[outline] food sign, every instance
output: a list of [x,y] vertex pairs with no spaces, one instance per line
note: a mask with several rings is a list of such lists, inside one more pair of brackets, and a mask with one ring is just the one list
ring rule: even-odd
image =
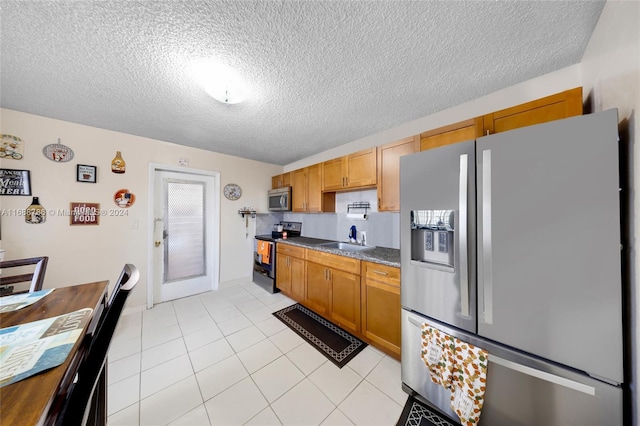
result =
[[94,203],[70,202],[70,225],[99,225],[100,207],[100,203]]

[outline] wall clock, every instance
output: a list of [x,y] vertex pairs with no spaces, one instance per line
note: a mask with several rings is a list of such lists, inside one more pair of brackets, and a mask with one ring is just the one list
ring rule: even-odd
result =
[[231,183],[227,184],[224,188],[224,194],[227,199],[232,200],[236,200],[240,198],[242,194],[242,190],[241,189],[237,184]]

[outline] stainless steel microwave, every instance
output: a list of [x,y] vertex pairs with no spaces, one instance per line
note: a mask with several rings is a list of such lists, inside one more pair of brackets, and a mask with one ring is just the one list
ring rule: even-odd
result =
[[268,207],[269,211],[291,211],[291,186],[281,188],[269,190],[268,193]]

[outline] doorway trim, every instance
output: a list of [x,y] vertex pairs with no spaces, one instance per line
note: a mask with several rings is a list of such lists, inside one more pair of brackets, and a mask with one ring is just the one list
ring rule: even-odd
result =
[[212,177],[214,180],[213,188],[214,198],[214,206],[211,220],[214,226],[214,231],[213,241],[210,254],[213,258],[213,288],[218,289],[220,280],[220,172],[173,166],[156,163],[149,163],[148,190],[147,225],[147,309],[151,309],[154,304],[154,282],[155,282],[153,261],[154,252],[155,198],[156,172],[161,171],[175,172],[196,175]]

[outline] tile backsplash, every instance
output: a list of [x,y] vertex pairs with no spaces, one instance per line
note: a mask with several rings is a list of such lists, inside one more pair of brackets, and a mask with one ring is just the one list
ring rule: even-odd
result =
[[[261,233],[270,233],[273,224],[281,220],[302,222],[302,236],[344,241],[348,239],[349,230],[352,225],[356,226],[359,240],[361,236],[361,232],[365,231],[367,235],[367,245],[386,247],[400,249],[400,213],[377,212],[377,190],[367,190],[342,193],[336,193],[336,213],[282,213],[282,219],[276,219],[277,214],[259,216],[271,216],[264,221],[270,220],[267,232]],[[369,202],[370,208],[367,212],[367,220],[362,220],[347,218],[347,206],[356,202]],[[363,213],[365,210],[355,210],[350,213]],[[257,232],[262,228],[257,227]]]
[[283,221],[283,213],[278,212],[274,213],[261,213],[256,215],[256,235],[263,235],[270,234],[273,229],[273,225]]

